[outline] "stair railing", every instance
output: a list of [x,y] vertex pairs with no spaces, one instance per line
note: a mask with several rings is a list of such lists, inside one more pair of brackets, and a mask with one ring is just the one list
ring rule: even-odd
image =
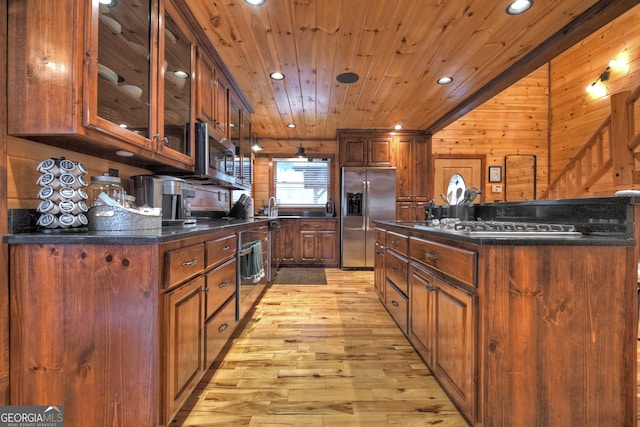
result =
[[615,94],[611,97],[612,113],[604,121],[584,145],[558,174],[541,195],[540,199],[568,198],[584,196],[595,183],[608,173],[612,174],[613,184],[617,186],[640,183],[640,171],[635,171],[635,158],[640,159],[640,153],[633,153],[640,144],[640,132],[634,131],[634,105],[640,98],[640,85],[632,93],[626,92]]

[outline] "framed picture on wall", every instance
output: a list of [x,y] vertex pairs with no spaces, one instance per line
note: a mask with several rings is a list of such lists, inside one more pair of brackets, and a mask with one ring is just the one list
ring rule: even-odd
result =
[[502,167],[500,166],[490,166],[489,169],[489,182],[501,182],[502,180]]

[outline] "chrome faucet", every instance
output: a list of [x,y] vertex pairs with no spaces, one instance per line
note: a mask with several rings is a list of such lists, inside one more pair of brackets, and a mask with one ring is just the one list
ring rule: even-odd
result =
[[[276,198],[275,196],[271,196],[268,200],[268,217],[272,218],[278,215],[278,211],[276,205]],[[273,211],[271,203],[273,199]]]

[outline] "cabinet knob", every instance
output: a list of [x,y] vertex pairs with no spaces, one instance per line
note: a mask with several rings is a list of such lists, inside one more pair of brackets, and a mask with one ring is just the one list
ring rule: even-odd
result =
[[204,293],[208,293],[209,291],[209,289],[210,288],[206,287],[203,289]]
[[162,142],[165,146],[166,145],[169,143],[168,136],[167,138],[166,136],[162,138]]

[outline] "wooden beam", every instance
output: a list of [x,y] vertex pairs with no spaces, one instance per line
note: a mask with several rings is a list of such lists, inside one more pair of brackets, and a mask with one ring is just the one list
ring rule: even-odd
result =
[[522,58],[478,91],[467,97],[446,114],[425,129],[425,134],[434,134],[512,85],[580,41],[638,4],[638,0],[601,0],[562,29]]

